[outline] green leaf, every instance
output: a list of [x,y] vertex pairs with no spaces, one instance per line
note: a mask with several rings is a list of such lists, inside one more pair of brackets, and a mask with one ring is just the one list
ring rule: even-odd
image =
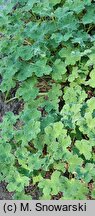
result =
[[49,194],[51,193],[53,195],[59,194],[58,193],[60,190],[60,185],[61,187],[60,180],[60,172],[58,171],[54,171],[51,177],[51,181],[50,179],[41,180],[43,181],[38,184],[39,188],[42,188],[43,190],[44,197],[45,196],[48,198],[50,198]]
[[32,200],[32,197],[30,195],[26,195],[24,192],[23,190],[23,192],[19,193],[21,192],[17,192],[13,195],[13,199],[16,200]]
[[60,59],[56,59],[56,62],[55,60],[52,74],[52,78],[56,80],[61,80],[62,78],[62,74],[63,76],[66,72],[66,67],[64,63],[64,61],[63,63]]
[[34,78],[29,78],[31,79],[27,79],[21,86],[17,91],[16,93],[16,97],[19,97],[17,98],[22,97],[23,98],[25,102],[27,102],[31,100],[31,101],[37,97],[39,91],[38,88],[35,88],[37,84],[37,80]]
[[35,65],[34,67],[34,71],[36,75],[36,76],[41,77],[43,74],[48,75],[51,73],[52,69],[49,65],[46,64],[47,60],[43,59],[39,60],[38,60]]
[[95,69],[93,69],[90,74],[90,78],[86,83],[86,84],[92,86],[90,87],[95,88]]
[[60,3],[62,1],[60,0],[49,0],[49,2],[52,6],[56,6],[55,5]]
[[64,163],[61,162],[57,163],[59,162],[56,163],[55,161],[54,165],[54,169],[59,170],[57,171],[62,171],[63,174],[65,171],[65,167]]
[[[84,15],[82,20],[83,24],[95,23],[95,15],[94,17],[95,11],[95,9],[92,4],[89,8],[88,6],[88,9],[85,15]],[[94,4],[94,6],[95,6],[95,5]]]
[[48,96],[48,100],[43,103],[43,105],[44,105],[47,112],[50,112],[52,110],[58,110],[59,97],[60,97],[62,93],[60,84],[58,84],[54,83],[53,85],[52,83],[52,87],[49,91],[47,95]]
[[[71,50],[71,48],[70,47],[66,48],[65,47],[61,49],[59,53],[59,55],[60,57],[65,59],[65,64],[68,65],[75,65],[75,63],[81,59],[81,54],[79,50],[77,49]],[[69,59],[68,57],[69,55]]]
[[23,191],[24,187],[29,185],[29,178],[25,176],[22,175],[15,170],[13,170],[8,174],[10,175],[6,177],[6,179],[9,183],[8,182],[7,188],[9,191],[10,192],[16,191],[19,192]]
[[81,200],[85,199],[89,191],[88,188],[87,188],[85,183],[81,183],[80,181],[75,179],[70,179],[72,180],[67,180],[65,183],[63,191],[64,195],[65,196],[61,198],[64,200],[74,200],[72,199],[76,200],[81,199]]
[[24,60],[28,61],[29,60],[33,57],[33,54],[32,47],[28,45],[27,46],[23,46],[19,47],[17,53],[18,51],[18,56],[19,56]]
[[36,183],[41,181],[43,178],[41,174],[37,175],[39,176],[34,176],[33,179],[33,184],[37,184]]
[[83,162],[83,160],[76,155],[72,155],[69,159],[68,157],[68,161],[67,161],[69,166],[69,170],[68,168],[69,172],[73,173],[77,173],[77,169],[80,168],[80,170]]
[[85,155],[83,156],[87,159],[85,160],[90,160],[92,155],[92,146],[90,142],[86,140],[83,139],[80,141],[77,140],[75,144],[75,145],[79,151],[81,155]]

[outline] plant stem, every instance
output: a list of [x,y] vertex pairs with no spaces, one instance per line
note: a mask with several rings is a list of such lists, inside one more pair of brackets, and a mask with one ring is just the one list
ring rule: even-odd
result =
[[16,97],[14,97],[10,99],[4,102],[8,103],[18,98]]
[[48,95],[48,93],[46,92],[42,92],[37,95]]

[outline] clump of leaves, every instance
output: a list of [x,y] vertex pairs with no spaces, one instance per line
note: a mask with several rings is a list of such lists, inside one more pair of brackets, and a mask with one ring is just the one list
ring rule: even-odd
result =
[[[39,190],[39,199],[51,199],[61,194],[60,199],[84,199],[95,198],[95,106],[95,15],[95,2],[90,0],[73,0],[75,1],[67,0],[22,0],[13,0],[5,5],[3,0],[0,3],[4,8],[0,12],[0,62],[1,68],[0,75],[1,79],[0,90],[3,95],[5,106],[13,100],[23,101],[23,106],[18,114],[14,114],[10,111],[5,113],[0,124],[0,181],[4,180],[8,183],[7,188],[9,192],[14,192],[14,199],[31,199],[33,198],[25,193],[25,189],[30,183]],[[10,92],[15,88],[14,97]],[[93,186],[89,187],[90,182]]]

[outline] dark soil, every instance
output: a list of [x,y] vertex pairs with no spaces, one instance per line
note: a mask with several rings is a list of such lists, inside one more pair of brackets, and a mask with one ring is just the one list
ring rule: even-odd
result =
[[29,186],[25,187],[25,192],[27,195],[31,195],[32,199],[35,200],[39,200],[39,197],[42,195],[40,191],[39,190],[37,185],[33,185],[31,183]]
[[22,101],[18,101],[18,99],[13,100],[9,102],[5,102],[4,96],[0,91],[0,122],[2,122],[2,119],[5,114],[5,113],[10,111],[14,113],[15,114],[19,114],[20,110],[21,111],[23,103]]
[[0,200],[12,200],[13,193],[8,192],[6,188],[7,184],[5,182],[1,182],[0,185]]

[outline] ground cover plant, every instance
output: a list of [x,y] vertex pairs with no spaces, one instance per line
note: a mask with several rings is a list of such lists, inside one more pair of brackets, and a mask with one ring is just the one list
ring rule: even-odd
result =
[[3,5],[3,10],[0,10],[0,89],[0,111],[1,109],[0,119],[0,182],[7,182],[7,190],[13,193],[13,199],[39,199],[48,200],[52,199],[71,200],[95,199],[95,1],[87,0],[12,0],[7,4],[0,0],[0,4]]

